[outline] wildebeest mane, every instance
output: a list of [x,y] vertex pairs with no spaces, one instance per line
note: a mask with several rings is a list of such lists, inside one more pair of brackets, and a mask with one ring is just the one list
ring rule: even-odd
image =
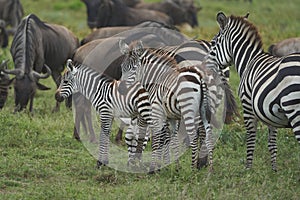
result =
[[[54,31],[55,32],[52,28],[40,20],[36,15],[32,14],[31,14],[24,18],[18,27],[12,43],[11,51],[15,51],[15,53],[12,52],[12,55],[15,55],[14,58],[15,68],[22,67],[24,71],[24,73],[29,73],[31,69],[24,66],[33,66],[35,57],[37,52],[36,51],[41,44],[37,43],[43,37],[39,34],[38,34],[38,30],[42,30],[41,31],[46,33],[50,30]],[[40,72],[40,70],[36,69],[38,72]],[[35,37],[37,36],[37,34],[39,38]],[[51,40],[50,37],[49,40]],[[30,59],[25,59],[28,58]]]

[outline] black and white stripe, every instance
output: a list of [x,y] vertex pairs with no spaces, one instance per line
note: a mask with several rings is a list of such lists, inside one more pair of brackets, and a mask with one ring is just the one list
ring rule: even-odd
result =
[[99,166],[108,164],[108,155],[109,135],[114,117],[123,117],[138,118],[139,136],[144,140],[147,126],[151,123],[151,106],[149,100],[149,94],[141,84],[137,82],[126,89],[125,95],[119,92],[122,88],[122,81],[117,81],[95,71],[95,70],[80,64],[73,65],[70,59],[67,64],[68,69],[63,76],[61,83],[56,94],[56,99],[61,100],[68,97],[73,93],[79,92],[90,101],[95,109],[100,114],[101,128],[100,137],[99,156],[97,164]]
[[[147,90],[150,94],[150,100],[152,104],[152,113],[153,125],[151,125],[152,135],[152,162],[150,168],[150,172],[154,172],[159,165],[162,154],[164,139],[163,131],[170,120],[183,120],[186,128],[186,131],[193,148],[195,142],[195,138],[197,138],[197,130],[199,126],[205,128],[205,133],[209,136],[211,132],[209,121],[206,118],[206,111],[208,106],[207,95],[207,86],[203,79],[201,71],[196,66],[185,67],[179,68],[174,57],[174,51],[165,51],[162,49],[157,49],[143,48],[142,42],[133,42],[130,46],[120,41],[121,52],[126,56],[122,64],[122,79],[127,79],[127,85],[133,84],[131,82],[139,81]],[[212,162],[212,145],[207,136],[206,143],[209,149],[210,163]],[[197,167],[197,160],[192,160],[192,165]]]
[[248,14],[244,17],[232,16],[226,17],[224,13],[220,12],[217,16],[217,20],[220,26],[220,31],[214,38],[212,42],[212,49],[209,56],[210,60],[226,68],[232,61],[240,77],[239,94],[242,103],[244,114],[244,120],[247,131],[247,162],[246,167],[251,169],[255,144],[258,120],[264,122],[269,127],[269,137],[268,146],[271,156],[272,169],[277,171],[276,162],[277,146],[276,142],[277,128],[292,128],[296,138],[300,144],[300,81],[300,54],[294,54],[278,58],[270,55],[263,51],[262,41],[255,26],[247,20]]

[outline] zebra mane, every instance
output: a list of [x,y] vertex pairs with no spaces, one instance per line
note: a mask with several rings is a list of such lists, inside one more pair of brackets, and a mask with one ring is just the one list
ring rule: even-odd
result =
[[255,38],[258,45],[258,47],[262,49],[263,45],[262,39],[260,35],[256,26],[250,22],[243,16],[236,16],[232,15],[228,18],[232,21],[235,22],[235,21],[240,24],[242,24],[246,25],[244,26],[249,28],[248,33],[249,33],[253,34]]
[[73,67],[74,67],[78,69],[85,69],[90,70],[98,74],[101,79],[102,79],[109,82],[115,80],[116,80],[116,79],[110,76],[103,72],[101,73],[94,69],[82,63],[78,62],[77,62],[73,60]]
[[166,64],[173,69],[179,69],[177,62],[175,58],[176,53],[175,55],[177,49],[175,48],[170,48],[163,47],[159,48],[150,48],[146,49],[155,57],[152,58],[160,58],[162,60],[166,61]]

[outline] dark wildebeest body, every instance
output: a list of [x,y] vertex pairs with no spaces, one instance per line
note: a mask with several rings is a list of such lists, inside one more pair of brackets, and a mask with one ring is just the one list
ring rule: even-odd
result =
[[[140,31],[133,32],[131,31],[132,29],[141,28],[145,28],[149,29],[151,27],[156,27],[150,30],[156,31],[157,28],[161,28],[169,30],[177,30],[175,27],[171,26],[167,26],[163,24],[157,22],[149,21],[145,21],[147,22],[143,22],[135,26],[121,26],[109,27],[105,27],[99,28],[95,30],[82,39],[81,44],[82,45],[87,43],[93,40],[100,39],[102,39],[114,36],[121,33],[121,32],[128,31],[130,30],[130,33],[138,34],[144,32],[140,29],[138,30]],[[128,37],[137,37],[132,35]]]
[[13,35],[17,29],[17,27],[22,19],[24,13],[22,5],[19,0],[0,0],[0,19],[4,20],[6,24],[6,26],[10,26],[12,28],[6,31],[8,32],[8,33]]
[[[62,26],[54,24],[48,24],[41,21],[37,16],[31,14],[22,20],[13,39],[10,51],[16,68],[12,70],[3,70],[4,72],[15,75],[16,79],[14,84],[15,92],[15,101],[16,111],[19,111],[26,107],[30,100],[30,112],[32,112],[33,106],[33,99],[37,88],[40,89],[50,89],[37,82],[41,78],[46,78],[51,74],[57,86],[60,84],[61,78],[61,72],[63,71],[66,60],[72,56],[75,50],[79,45],[78,38],[70,31],[66,28]],[[55,110],[59,110],[59,104],[57,101]],[[41,74],[46,72],[46,76]]]
[[162,23],[168,25],[173,25],[171,18],[165,14],[157,11],[151,10],[141,9],[137,9],[126,6],[123,1],[119,0],[82,0],[85,4],[87,9],[88,25],[91,29],[110,26],[133,26],[145,21],[154,21]]
[[274,56],[280,57],[288,55],[294,53],[299,53],[300,51],[300,37],[296,37],[294,38],[289,38],[281,41],[275,44],[272,44],[269,48],[269,53],[273,55]]
[[164,13],[171,17],[173,21],[174,25],[181,25],[185,23],[186,23],[193,27],[198,26],[197,14],[198,10],[193,4],[190,6],[177,4],[172,1],[164,1],[164,2],[144,3],[144,2],[136,4],[134,8],[141,9],[146,9],[159,11]]
[[134,7],[136,4],[141,3],[142,0],[122,0],[126,5],[130,7]]

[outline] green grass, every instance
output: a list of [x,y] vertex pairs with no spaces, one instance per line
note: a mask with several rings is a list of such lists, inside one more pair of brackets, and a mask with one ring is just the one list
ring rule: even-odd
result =
[[[52,109],[55,105],[54,96],[55,86],[51,78],[41,81],[45,84],[50,85],[52,89],[48,91],[38,91],[34,104],[34,114],[32,115],[25,111],[21,113],[13,114],[14,104],[12,88],[9,92],[9,97],[4,109],[0,113],[0,199],[299,199],[300,193],[300,165],[299,146],[290,130],[281,129],[278,135],[278,172],[274,173],[271,169],[269,153],[267,149],[267,129],[262,124],[259,128],[253,169],[248,171],[244,169],[246,153],[245,132],[242,119],[238,119],[234,124],[224,126],[220,139],[215,146],[214,161],[214,171],[211,175],[206,169],[198,171],[190,169],[190,150],[180,158],[181,168],[178,172],[173,164],[154,175],[125,173],[108,168],[95,169],[96,161],[81,143],[73,139],[73,119],[72,112],[68,110],[62,105],[59,113],[51,113]],[[300,35],[300,25],[299,0],[287,0],[283,2],[278,0],[260,1],[254,0],[253,4],[235,0],[213,0],[200,2],[203,8],[199,14],[199,27],[192,30],[181,30],[189,36],[209,40],[217,33],[218,27],[215,18],[217,12],[222,10],[228,15],[232,14],[243,15],[250,11],[250,20],[257,26],[263,39],[265,50],[272,43],[288,37],[295,37]],[[44,21],[65,25],[78,35],[80,39],[90,32],[86,24],[85,6],[78,0],[46,0],[42,1],[32,0],[22,1],[26,14],[35,13]],[[239,81],[236,73],[232,70],[231,84],[235,92]],[[1,59],[10,58],[9,49],[1,50]]]

